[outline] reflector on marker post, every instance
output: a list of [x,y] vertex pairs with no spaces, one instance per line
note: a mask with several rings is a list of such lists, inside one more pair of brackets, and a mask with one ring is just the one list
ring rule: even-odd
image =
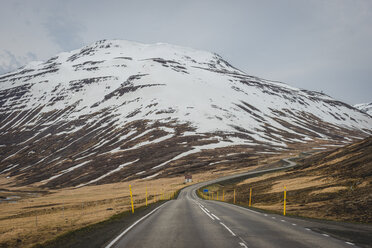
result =
[[131,185],[129,185],[130,195],[131,199],[131,203],[132,213],[134,213],[134,209],[133,200],[132,192]]
[[252,192],[252,188],[250,188],[250,192],[249,203],[249,207],[251,207],[251,202]]
[[284,186],[284,203],[283,214],[285,217],[286,213],[286,186]]

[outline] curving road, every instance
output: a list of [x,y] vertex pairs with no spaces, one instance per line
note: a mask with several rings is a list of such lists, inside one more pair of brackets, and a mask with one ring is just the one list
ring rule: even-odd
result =
[[[233,176],[229,176],[203,183],[196,184],[186,188],[181,191],[177,200],[168,201],[134,224],[113,240],[106,248],[115,247],[160,247],[164,248],[169,247],[247,247],[251,248],[258,247],[284,247],[288,248],[309,247],[355,247],[354,244],[332,238],[326,234],[318,233],[311,230],[305,222],[274,214],[267,214],[259,212],[222,202],[203,200],[196,196],[195,190],[204,185],[244,175],[252,175],[264,171],[256,171]],[[288,167],[296,166],[292,161]]]

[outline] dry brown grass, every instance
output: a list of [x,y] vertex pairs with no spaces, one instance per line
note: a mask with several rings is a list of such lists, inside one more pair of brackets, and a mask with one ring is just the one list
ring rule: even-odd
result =
[[[0,245],[8,245],[8,247],[30,247],[35,244],[49,240],[63,233],[105,220],[117,213],[125,211],[130,209],[129,185],[132,186],[134,202],[135,207],[145,205],[146,186],[148,191],[148,202],[151,203],[162,198],[163,192],[165,197],[179,189],[185,186],[183,176],[168,178],[164,178],[149,180],[139,180],[102,185],[95,185],[78,188],[67,188],[59,190],[50,190],[46,193],[29,194],[40,190],[40,188],[34,187],[9,187],[11,180],[4,177],[0,177],[0,188],[5,188],[11,192],[0,192],[2,196],[18,195],[22,198],[14,202],[4,202],[0,203],[1,210],[0,215]],[[233,170],[225,170],[221,171],[221,167],[213,171],[193,174],[193,183],[209,180],[231,174],[240,173],[257,167],[250,167]],[[22,241],[17,243],[17,239]]]
[[288,190],[296,190],[303,189],[311,187],[314,187],[327,184],[325,180],[319,178],[321,177],[318,176],[302,176],[304,177],[299,177],[290,179],[282,180],[277,181],[267,193],[274,193],[283,192],[285,186]]
[[[21,199],[15,202],[4,202],[0,204],[1,208],[0,219],[0,244],[6,244],[10,247],[17,246],[17,240],[21,240],[22,247],[29,247],[38,242],[50,239],[61,233],[72,230],[107,219],[114,214],[130,209],[129,184],[132,185],[134,204],[136,208],[145,204],[146,186],[148,190],[148,201],[149,203],[162,198],[164,193],[164,198],[168,198],[173,192],[185,186],[182,177],[176,177],[174,178],[153,180],[149,181],[143,180],[95,186],[90,186],[79,188],[72,188],[60,190],[54,190],[45,195],[29,196]],[[14,188],[11,190],[24,190],[22,191],[35,190],[31,188]],[[12,191],[13,195],[19,194],[19,192]]]
[[315,194],[328,193],[333,193],[343,190],[347,189],[349,187],[341,186],[336,186],[334,187],[330,187],[319,190],[318,190],[311,192],[311,194]]
[[285,174],[287,172],[274,172],[266,174],[265,174],[261,176],[250,178],[247,179],[237,184],[238,186],[241,185],[252,184],[259,181],[275,177],[280,176]]

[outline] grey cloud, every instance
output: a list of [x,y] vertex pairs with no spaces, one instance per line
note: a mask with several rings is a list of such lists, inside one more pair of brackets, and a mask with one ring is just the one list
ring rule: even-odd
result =
[[82,36],[81,38],[81,33],[84,29],[83,25],[78,22],[72,20],[67,17],[59,15],[54,15],[49,17],[44,24],[50,37],[63,51],[67,51],[79,48],[83,45]]
[[[155,0],[83,0],[79,1],[67,0],[62,1],[56,0],[45,1],[34,0],[30,1],[18,1],[18,9],[27,10],[27,19],[41,23],[48,36],[40,38],[40,46],[46,45],[64,51],[75,49],[101,39],[119,39],[132,40],[145,43],[163,42],[215,52],[221,55],[233,65],[251,75],[284,82],[300,88],[322,91],[336,98],[352,103],[371,101],[372,83],[370,79],[372,75],[372,28],[372,1],[368,0],[351,1],[347,0],[234,0],[230,1],[220,0]],[[0,32],[5,33],[13,32],[12,27],[0,27]],[[28,27],[21,27],[16,30],[21,34]],[[0,15],[0,23],[6,23],[6,18]],[[54,49],[48,56],[55,56]],[[1,47],[8,48],[0,41]],[[30,7],[34,7],[34,12],[30,11]],[[22,34],[15,38],[22,39]],[[26,18],[20,14],[18,18]],[[16,54],[15,50],[7,49]]]
[[0,75],[14,70],[22,66],[26,63],[30,61],[30,59],[29,57],[23,58],[19,58],[14,55],[14,54],[7,50],[4,50],[4,51],[0,53],[0,60],[2,61],[6,61],[6,63],[4,63],[4,62],[0,64]]

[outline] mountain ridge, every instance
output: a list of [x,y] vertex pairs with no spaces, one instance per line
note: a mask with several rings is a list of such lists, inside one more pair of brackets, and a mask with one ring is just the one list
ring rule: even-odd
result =
[[370,103],[366,103],[356,104],[353,106],[361,111],[366,113],[370,115],[371,117],[372,115],[372,102],[368,102]]

